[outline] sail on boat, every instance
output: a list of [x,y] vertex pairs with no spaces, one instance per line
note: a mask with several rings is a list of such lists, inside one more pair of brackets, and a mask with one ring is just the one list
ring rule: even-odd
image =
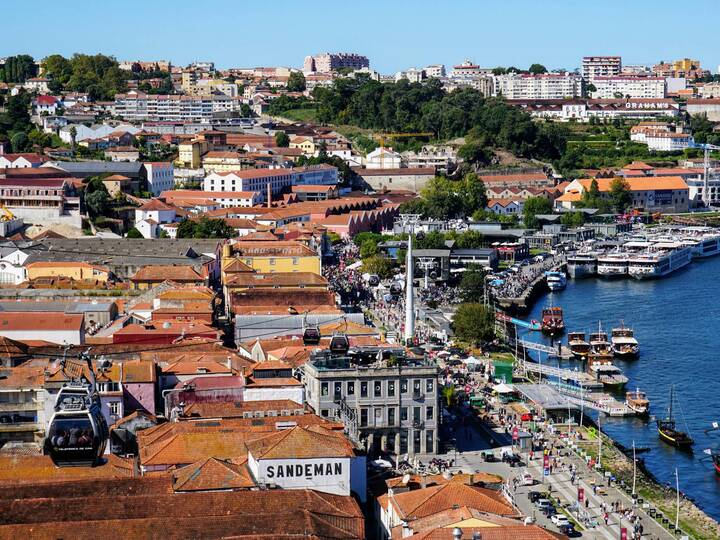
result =
[[688,433],[676,429],[676,422],[673,415],[674,395],[674,386],[671,386],[670,395],[670,401],[668,409],[668,415],[664,420],[657,419],[657,429],[660,440],[678,448],[688,449],[695,443]]

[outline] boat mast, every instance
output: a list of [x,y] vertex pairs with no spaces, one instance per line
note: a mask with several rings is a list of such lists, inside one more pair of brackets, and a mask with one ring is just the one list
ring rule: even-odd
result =
[[674,389],[674,385],[671,385],[670,394],[669,412],[669,416],[668,418],[669,420],[673,420],[673,409]]
[[675,471],[676,481],[676,511],[675,530],[679,530],[679,520],[680,506],[679,483],[678,470],[676,467]]

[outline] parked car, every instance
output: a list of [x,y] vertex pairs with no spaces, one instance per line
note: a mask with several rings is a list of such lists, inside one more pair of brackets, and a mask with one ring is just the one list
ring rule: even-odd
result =
[[533,414],[528,412],[529,413],[523,413],[521,416],[521,421],[532,421],[533,419]]
[[553,515],[551,518],[552,523],[559,527],[561,526],[568,525],[569,521],[566,515],[558,513],[558,514]]
[[512,467],[514,467],[520,464],[521,464],[521,460],[519,456],[517,454],[513,453],[505,453],[502,457],[503,462],[508,464]]
[[499,462],[500,460],[491,452],[487,452],[482,454],[483,461],[486,462]]
[[535,503],[542,498],[543,498],[543,494],[537,491],[529,491],[528,494],[528,498],[531,503]]
[[531,486],[535,485],[536,482],[532,474],[526,472],[522,475],[521,479],[522,485],[527,486]]
[[577,537],[581,537],[582,534],[574,528],[573,524],[569,523],[568,524],[559,526],[558,528],[560,532],[570,538]]
[[541,511],[545,509],[545,508],[552,507],[552,502],[548,499],[544,498],[540,498],[535,501],[535,504]]

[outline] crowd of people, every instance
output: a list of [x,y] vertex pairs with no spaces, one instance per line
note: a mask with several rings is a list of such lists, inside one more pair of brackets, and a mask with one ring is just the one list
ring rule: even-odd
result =
[[546,272],[557,266],[562,261],[557,257],[550,257],[542,261],[522,266],[518,272],[514,273],[508,272],[500,278],[491,282],[491,289],[492,295],[496,298],[519,298],[526,292],[531,284]]

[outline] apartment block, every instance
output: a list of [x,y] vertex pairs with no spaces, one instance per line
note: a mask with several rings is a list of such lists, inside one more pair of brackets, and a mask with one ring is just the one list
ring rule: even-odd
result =
[[581,78],[576,73],[559,73],[530,74],[526,73],[511,73],[495,77],[495,94],[503,96],[508,99],[560,99],[579,96],[581,92]]
[[310,72],[327,73],[345,68],[356,70],[370,67],[368,57],[354,53],[329,53],[325,52],[314,56],[308,56],[304,59],[303,72]]
[[619,75],[622,71],[622,61],[620,56],[585,56],[582,61],[582,78],[587,82],[591,82],[597,77],[609,77]]
[[592,83],[595,87],[595,91],[591,92],[592,99],[634,98],[647,99],[657,99],[664,98],[666,94],[665,78],[659,77],[604,76],[596,76]]
[[314,353],[304,367],[304,381],[307,403],[322,417],[338,419],[344,423],[352,438],[365,441],[368,451],[382,451],[402,455],[435,454],[438,450],[438,417],[440,413],[437,387],[439,368],[433,363],[421,357],[409,357],[401,347],[385,350],[356,348],[353,356],[336,356],[327,351]]
[[141,121],[145,120],[156,121],[210,121],[216,113],[239,111],[241,103],[240,99],[224,95],[198,96],[172,95],[153,95],[132,91],[125,94],[116,94],[113,106],[113,111],[115,115],[129,121]]

